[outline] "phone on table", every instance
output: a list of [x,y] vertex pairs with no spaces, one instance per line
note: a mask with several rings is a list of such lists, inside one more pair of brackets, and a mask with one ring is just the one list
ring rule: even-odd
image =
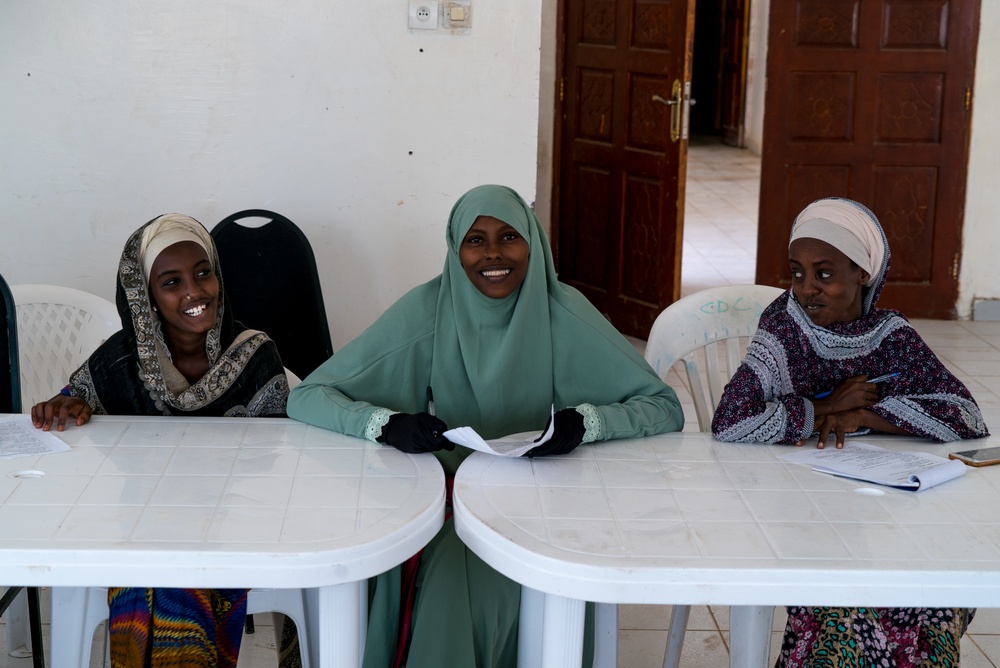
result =
[[959,460],[969,465],[979,467],[1000,464],[1000,447],[989,447],[973,450],[954,452],[949,454],[949,458]]

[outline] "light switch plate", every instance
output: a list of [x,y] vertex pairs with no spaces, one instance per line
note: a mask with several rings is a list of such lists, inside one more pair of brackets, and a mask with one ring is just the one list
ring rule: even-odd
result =
[[434,30],[438,28],[439,16],[439,5],[437,0],[408,0],[408,25],[410,29]]
[[454,33],[461,33],[470,32],[472,16],[471,11],[471,0],[444,0],[442,4],[442,24],[444,28],[449,30]]

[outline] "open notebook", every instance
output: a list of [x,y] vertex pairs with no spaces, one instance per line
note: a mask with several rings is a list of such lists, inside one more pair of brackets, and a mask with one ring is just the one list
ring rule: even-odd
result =
[[967,467],[964,463],[923,452],[906,452],[891,450],[860,441],[846,440],[842,449],[829,447],[822,449],[806,446],[781,456],[785,461],[810,465],[817,471],[834,475],[882,485],[918,491],[949,481],[964,474]]

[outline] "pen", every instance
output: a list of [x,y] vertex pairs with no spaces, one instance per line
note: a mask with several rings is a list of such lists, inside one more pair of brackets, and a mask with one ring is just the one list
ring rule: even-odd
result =
[[433,395],[431,386],[427,386],[426,392],[427,402],[427,412],[432,416],[436,416]]
[[[899,375],[899,372],[892,372],[869,380],[866,382],[875,383],[880,383],[895,377]],[[832,390],[828,390],[813,396],[816,400],[825,398],[832,394]]]

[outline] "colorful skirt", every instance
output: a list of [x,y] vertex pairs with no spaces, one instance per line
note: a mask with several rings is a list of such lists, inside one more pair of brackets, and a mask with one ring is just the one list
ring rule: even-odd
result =
[[235,668],[246,620],[247,589],[172,589],[112,588],[108,591],[110,614],[109,628],[111,668]]
[[961,637],[975,614],[974,609],[790,607],[781,651],[776,664],[777,668],[847,668],[874,666],[889,668],[946,668],[959,666]]

